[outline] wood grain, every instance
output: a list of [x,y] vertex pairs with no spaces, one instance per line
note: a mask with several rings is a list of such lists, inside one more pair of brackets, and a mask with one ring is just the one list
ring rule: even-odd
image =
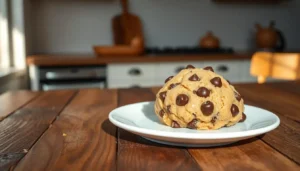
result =
[[300,123],[299,114],[300,108],[299,104],[300,100],[300,96],[295,94],[284,91],[279,88],[274,88],[268,84],[261,85],[249,85],[237,86],[238,91],[243,95],[246,103],[252,105],[260,107],[271,111],[275,113],[280,118],[281,122],[278,128],[268,133],[261,137],[262,140],[277,150],[296,162],[300,165]]
[[40,94],[37,92],[19,91],[12,91],[4,93],[0,97],[0,121],[1,121],[10,114],[12,113],[27,103],[31,100],[38,96]]
[[[17,162],[31,147],[42,134],[47,130],[49,126],[54,120],[59,113],[71,98],[75,91],[57,91],[55,92],[45,92],[22,108],[18,110],[12,114],[7,118],[0,122],[0,156],[0,160],[5,160],[10,165],[0,165],[0,170],[4,170],[8,167]],[[12,156],[7,158],[6,156]]]
[[18,165],[15,170],[68,170],[76,171],[77,170],[115,170],[116,148],[116,141],[115,137],[116,131],[116,127],[109,122],[107,118],[109,112],[117,106],[117,92],[113,90],[86,89],[88,90],[81,90],[73,100],[61,114],[59,118],[54,122],[52,126],[38,141],[24,158]]
[[189,151],[203,169],[204,170],[222,170],[220,171],[251,170],[272,171],[279,170],[297,170],[300,168],[298,165],[270,147],[260,140],[255,138],[245,140],[232,145],[215,148],[189,149]]
[[[185,149],[181,148],[176,148],[168,146],[163,146],[159,144],[153,143],[138,136],[128,132],[122,129],[118,129],[118,155],[117,160],[118,170],[183,170],[199,170],[201,169],[194,160]],[[119,99],[118,106],[120,106],[137,102],[153,100],[156,98],[150,89],[123,89],[119,90],[118,101]]]
[[[299,104],[300,100],[299,80],[299,82],[273,83],[260,85],[254,84],[242,84],[236,85],[237,90],[242,94],[247,104],[258,106],[276,113],[281,118],[281,123],[278,128],[262,136],[238,142],[227,146],[211,148],[192,148],[188,149],[162,145],[151,142],[141,137],[115,127],[107,119],[108,113],[115,107],[137,102],[153,100],[160,87],[149,89],[141,89],[137,88],[116,90],[108,90],[90,89],[82,90],[74,97],[75,91],[57,91],[43,92],[28,103],[13,109],[10,115],[0,122],[0,170],[8,170],[15,166],[15,170],[227,170],[300,170],[299,164],[300,138]],[[16,166],[16,164],[25,154],[25,156]]]
[[280,89],[282,91],[288,92],[292,94],[297,95],[299,96],[300,94],[300,82],[299,80],[297,81],[292,81],[284,82],[268,83],[267,85],[272,87]]
[[70,66],[91,65],[99,65],[115,63],[142,63],[147,62],[151,63],[170,62],[194,61],[204,61],[227,60],[240,60],[251,59],[252,53],[239,53],[234,54],[213,54],[191,55],[172,55],[150,56],[146,56],[135,57],[137,56],[129,57],[120,56],[108,57],[102,57],[104,58],[94,56],[84,55],[79,56],[77,55],[38,55],[28,56],[26,59],[28,65],[49,66],[62,66],[66,65]]

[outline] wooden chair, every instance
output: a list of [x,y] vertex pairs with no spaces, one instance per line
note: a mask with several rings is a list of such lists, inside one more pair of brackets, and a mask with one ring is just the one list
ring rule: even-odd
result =
[[258,83],[264,83],[268,77],[277,79],[292,80],[300,79],[300,53],[282,53],[262,52],[258,52],[253,55],[251,62],[250,73],[250,74],[257,77]]

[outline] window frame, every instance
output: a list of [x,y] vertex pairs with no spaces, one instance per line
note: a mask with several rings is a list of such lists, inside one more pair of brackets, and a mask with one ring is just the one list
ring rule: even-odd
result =
[[10,33],[9,29],[10,31],[9,7],[8,0],[0,0],[0,67],[3,68],[9,68],[11,65],[11,60],[10,58],[11,54],[11,50],[10,48],[11,44]]
[[6,21],[0,21],[1,32],[0,35],[0,44],[2,51],[0,57],[0,68],[5,68],[26,69],[26,61],[25,28],[25,22],[24,3],[28,2],[25,0],[0,0],[0,11],[2,16],[6,17]]

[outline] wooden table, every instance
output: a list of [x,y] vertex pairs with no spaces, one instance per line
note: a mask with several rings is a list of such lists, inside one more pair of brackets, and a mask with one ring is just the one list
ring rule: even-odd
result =
[[178,170],[272,170],[300,170],[300,82],[287,82],[285,83],[235,85],[237,89],[244,97],[247,104],[262,107],[278,114],[281,120],[281,124],[277,129],[262,136],[246,140],[227,146],[215,148],[178,148],[156,144],[114,126],[108,121],[108,113],[113,109],[119,106],[142,101],[154,100],[158,88],[146,89],[130,89],[110,90],[88,89],[77,91],[68,90],[64,91],[38,92],[23,91],[15,92],[9,92],[0,96],[0,170],[53,170],[102,170],[161,170],[165,171]]

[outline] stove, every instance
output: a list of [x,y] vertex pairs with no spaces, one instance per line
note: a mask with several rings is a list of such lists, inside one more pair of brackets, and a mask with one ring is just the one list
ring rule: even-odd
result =
[[212,49],[196,47],[165,47],[161,48],[155,47],[149,47],[145,48],[145,53],[148,55],[177,55],[198,54],[230,54],[234,53],[233,49],[231,48],[220,48]]

